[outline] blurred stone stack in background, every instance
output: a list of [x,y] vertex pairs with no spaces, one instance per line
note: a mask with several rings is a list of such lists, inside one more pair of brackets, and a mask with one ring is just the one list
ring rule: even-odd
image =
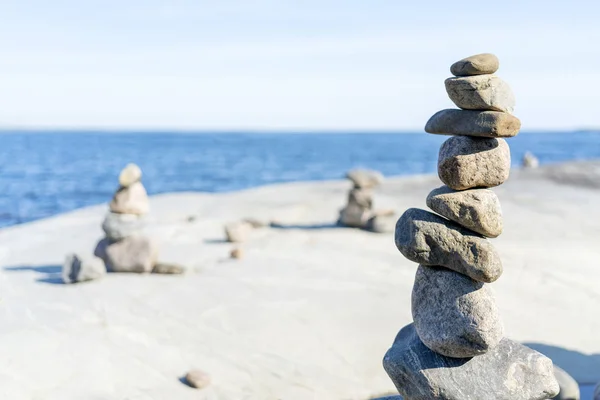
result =
[[435,114],[428,122],[425,129],[428,133],[454,135],[441,145],[438,162],[438,176],[445,185],[432,191],[427,198],[427,204],[436,214],[420,209],[408,209],[397,222],[395,237],[396,246],[405,257],[419,264],[412,293],[412,312],[414,323],[402,329],[384,359],[384,366],[400,393],[408,400],[444,399],[451,400],[477,399],[536,400],[552,398],[559,392],[551,360],[539,353],[504,337],[503,327],[497,309],[494,295],[489,285],[501,276],[503,270],[500,256],[488,239],[502,234],[503,224],[500,203],[494,192],[488,189],[506,182],[510,169],[510,150],[504,138],[514,137],[520,129],[520,121],[512,115],[515,104],[514,94],[506,83],[493,74],[499,67],[499,60],[492,54],[480,54],[452,64],[451,73],[456,76],[446,80],[446,89],[450,98],[460,109],[443,110]]
[[146,222],[146,216],[150,211],[148,195],[141,181],[142,173],[141,169],[135,164],[129,164],[121,172],[119,176],[119,187],[109,205],[109,210],[102,225],[103,230],[106,236],[97,246],[95,254],[105,261],[107,269],[112,272],[131,272],[142,273],[151,272],[156,262],[158,255],[157,245],[144,233]]
[[94,254],[104,260],[107,269],[111,272],[120,272],[178,274],[184,272],[184,267],[176,264],[157,262],[159,250],[157,244],[143,232],[146,226],[146,216],[150,210],[148,196],[141,181],[142,173],[141,169],[135,164],[129,164],[121,172],[119,178],[119,187],[109,205],[109,210],[102,225],[106,237],[100,241],[96,247]]
[[341,210],[338,220],[338,224],[343,226],[363,229],[375,232],[384,232],[393,230],[386,223],[390,216],[394,215],[394,211],[386,210],[376,211],[373,207],[373,190],[384,182],[384,176],[378,171],[362,169],[355,169],[350,171],[346,174],[346,178],[352,182],[353,187],[349,192],[346,206]]

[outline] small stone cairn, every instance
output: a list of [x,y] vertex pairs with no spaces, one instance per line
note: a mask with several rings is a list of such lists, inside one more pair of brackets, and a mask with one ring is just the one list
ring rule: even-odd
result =
[[436,214],[420,209],[408,209],[397,222],[395,236],[396,246],[405,257],[419,264],[412,293],[412,313],[414,322],[401,330],[383,360],[384,367],[400,393],[408,400],[537,400],[553,398],[560,391],[554,375],[552,361],[541,354],[505,337],[493,294],[488,284],[498,279],[503,272],[499,254],[488,240],[501,234],[503,226],[499,199],[489,188],[502,184],[509,177],[510,151],[505,139],[515,136],[520,128],[520,121],[512,115],[515,103],[514,95],[506,83],[493,74],[499,67],[499,60],[492,54],[481,54],[461,60],[451,66],[452,77],[445,81],[448,96],[460,109],[449,109],[438,112],[426,123],[426,133],[454,135],[443,143],[439,152],[438,176],[445,185],[431,192],[425,202]]
[[539,167],[539,161],[537,157],[532,153],[528,151],[524,155],[522,161],[522,167],[525,168],[535,168]]
[[381,232],[385,231],[385,223],[381,219],[394,215],[393,211],[375,211],[373,208],[373,190],[384,182],[384,176],[378,171],[362,169],[355,169],[350,171],[346,174],[346,178],[352,182],[353,188],[349,191],[347,204],[340,212],[338,224],[343,226],[364,229],[377,232]]
[[110,272],[157,273],[183,273],[182,267],[170,264],[158,263],[158,248],[156,243],[144,233],[146,225],[146,216],[150,211],[148,195],[141,181],[142,173],[141,169],[135,164],[129,164],[121,172],[119,176],[119,187],[109,205],[109,210],[101,226],[106,236],[97,245],[94,254],[105,262],[107,268]]

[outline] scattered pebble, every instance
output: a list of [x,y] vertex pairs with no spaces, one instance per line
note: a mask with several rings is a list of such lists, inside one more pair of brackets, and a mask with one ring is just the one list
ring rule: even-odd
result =
[[211,384],[210,376],[206,373],[200,370],[191,370],[186,374],[185,379],[186,383],[193,388],[202,389],[206,387]]
[[233,248],[230,253],[230,257],[234,259],[240,259],[244,257],[244,252],[242,248]]

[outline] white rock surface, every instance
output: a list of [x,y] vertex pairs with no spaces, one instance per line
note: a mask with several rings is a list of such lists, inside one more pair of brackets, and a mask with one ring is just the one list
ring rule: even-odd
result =
[[[0,355],[0,399],[80,400],[84,399],[187,400],[210,399],[363,400],[395,391],[380,362],[401,326],[412,322],[409,305],[416,265],[401,256],[393,244],[393,235],[334,227],[336,212],[346,203],[347,181],[277,185],[225,194],[170,194],[151,197],[152,215],[147,232],[161,241],[161,258],[190,267],[185,275],[109,274],[101,280],[83,285],[52,285],[44,280],[61,278],[61,268],[66,252],[89,253],[102,234],[100,227],[107,206],[92,207],[44,220],[0,230]],[[506,184],[495,188],[505,213],[503,235],[493,241],[507,267],[501,280],[492,284],[509,338],[544,347],[552,358],[580,382],[600,382],[600,320],[596,317],[600,295],[599,243],[600,189],[578,178],[577,187],[568,183],[579,169],[565,165],[562,175],[543,166],[535,170],[514,170]],[[377,207],[402,210],[412,207],[424,207],[424,198],[440,182],[436,176],[389,178],[377,194]],[[231,244],[222,242],[224,223],[249,217],[278,221],[278,228],[254,229],[252,239],[243,245],[247,257],[230,261]],[[198,393],[178,380],[195,364],[211,374],[212,384]],[[193,223],[186,222],[189,215],[198,216]],[[586,175],[594,166],[585,164]]]

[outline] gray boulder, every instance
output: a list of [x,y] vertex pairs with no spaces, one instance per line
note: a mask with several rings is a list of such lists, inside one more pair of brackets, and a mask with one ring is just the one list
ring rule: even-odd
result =
[[415,328],[421,341],[430,349],[441,355],[456,358],[464,358],[476,356],[486,353],[498,345],[503,335],[503,327],[499,317],[494,297],[488,285],[473,280],[466,276],[442,267],[432,267],[418,266],[412,296],[412,314]]
[[376,187],[382,184],[384,180],[384,176],[380,172],[375,170],[359,169],[355,169],[347,172],[346,177],[347,179],[351,180],[356,188],[361,188],[368,189]]
[[148,213],[150,209],[148,196],[146,190],[141,182],[136,182],[126,187],[121,187],[118,189],[109,205],[110,211],[114,213],[131,214],[142,215]]
[[454,136],[445,141],[440,148],[438,162],[438,174],[443,183],[455,190],[463,190],[478,187],[493,187],[504,183],[509,177],[511,160],[509,147],[504,139],[482,138],[476,138],[465,136]]
[[446,79],[445,84],[448,95],[455,105],[462,109],[471,110],[486,110],[513,113],[515,106],[515,98],[511,89],[508,84],[498,77],[494,75],[478,75],[480,76],[455,77]]
[[513,137],[517,135],[521,126],[520,120],[513,115],[501,112],[493,111],[478,111],[451,109],[447,109],[438,112],[429,119],[425,127],[425,131],[432,134],[455,135],[463,135],[467,136],[496,138],[501,137]]
[[486,74],[492,74],[498,70],[499,66],[499,60],[494,54],[484,53],[468,57],[453,64],[450,69],[451,73],[456,76],[470,76]]
[[498,198],[492,190],[486,189],[473,189],[462,191],[455,191],[446,186],[443,186],[432,191],[428,196],[426,200],[427,206],[435,212],[475,232],[487,237],[497,237],[502,233],[503,225],[501,206]]
[[106,275],[106,268],[102,259],[95,257],[83,257],[75,253],[67,255],[62,268],[62,274],[63,282],[67,284],[95,280],[100,278]]
[[145,236],[135,235],[118,241],[99,243],[96,249],[97,254],[103,256],[107,269],[112,272],[148,273],[153,271],[158,255],[158,249],[155,243],[149,238]]
[[108,212],[103,222],[102,228],[107,238],[114,241],[120,240],[133,235],[142,233],[147,222],[143,216],[132,214],[124,214]]
[[580,392],[578,383],[570,376],[567,372],[555,365],[554,366],[554,374],[560,388],[560,393],[553,399],[562,400],[580,400]]
[[551,398],[558,393],[559,388],[553,374],[553,369],[551,360],[537,352],[506,338],[502,339],[498,346],[483,355],[471,358],[451,358],[443,356],[432,351],[424,345],[417,335],[413,323],[402,329],[396,337],[394,344],[384,357],[383,366],[402,396],[409,400],[541,400]]
[[492,282],[499,278],[502,273],[502,265],[500,257],[490,242],[483,237],[437,215],[421,209],[411,208],[406,211],[397,222],[395,232],[395,243],[400,252],[409,260],[427,266],[443,266],[481,282]]
[[600,400],[600,383],[595,387],[593,400]]

